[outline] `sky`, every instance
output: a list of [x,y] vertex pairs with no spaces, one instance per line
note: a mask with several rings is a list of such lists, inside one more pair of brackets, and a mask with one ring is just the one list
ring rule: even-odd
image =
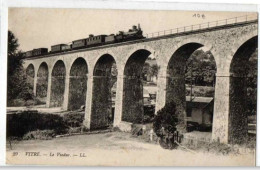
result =
[[[142,10],[122,10],[100,9],[75,9],[29,8],[9,8],[8,15],[8,29],[13,32],[18,39],[19,45],[20,43],[19,50],[26,51],[36,48],[40,48],[44,47],[50,50],[50,46],[63,43],[68,43],[74,40],[86,38],[91,34],[97,35],[102,34],[115,34],[119,31],[126,31],[134,25],[140,24],[144,34],[160,31],[167,30],[174,28],[203,23],[206,22],[219,20],[247,15],[252,15],[252,13],[238,12],[220,12],[176,11]],[[199,17],[194,17],[194,14],[204,14],[205,18]]]

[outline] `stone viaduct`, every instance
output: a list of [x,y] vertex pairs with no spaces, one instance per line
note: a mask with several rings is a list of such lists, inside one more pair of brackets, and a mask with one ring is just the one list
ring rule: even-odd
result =
[[[258,29],[258,20],[253,21],[214,27],[192,31],[188,31],[169,35],[127,42],[77,50],[56,54],[52,54],[24,59],[24,67],[28,69],[32,80],[34,94],[46,97],[46,107],[61,107],[65,110],[69,110],[78,109],[80,106],[85,105],[85,118],[84,125],[88,128],[92,129],[101,128],[108,124],[108,116],[111,112],[111,88],[113,83],[116,82],[116,89],[115,112],[113,120],[113,126],[125,130],[129,130],[131,123],[140,122],[143,113],[142,84],[140,78],[141,71],[145,61],[149,55],[153,55],[156,59],[157,63],[160,67],[158,75],[156,106],[156,111],[163,107],[167,102],[175,101],[179,103],[181,124],[185,125],[186,110],[184,72],[186,61],[194,51],[202,47],[213,54],[217,68],[215,89],[212,140],[216,140],[224,143],[238,143],[244,140],[247,135],[247,116],[245,112],[245,107],[246,87],[245,83],[246,63],[253,52],[257,49]],[[112,69],[117,67],[117,73]]]

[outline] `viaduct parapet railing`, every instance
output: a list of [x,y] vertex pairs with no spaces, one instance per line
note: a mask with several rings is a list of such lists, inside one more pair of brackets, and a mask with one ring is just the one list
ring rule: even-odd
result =
[[136,43],[146,41],[150,41],[154,39],[167,37],[185,33],[190,33],[196,31],[203,31],[208,29],[212,29],[220,27],[230,26],[234,26],[236,25],[250,23],[259,21],[258,20],[258,16],[256,15],[246,15],[244,16],[236,17],[232,18],[214,21],[198,24],[175,28],[167,30],[144,34],[145,39],[141,39],[130,41],[123,42],[111,44],[103,45],[95,47],[92,47],[80,49],[76,49],[69,51],[52,54],[51,53],[42,55],[40,56],[36,56],[25,58],[26,59],[33,59],[47,57],[56,56],[57,54],[60,55],[71,53],[79,52],[105,48],[123,45]]
[[257,21],[258,17],[257,15],[247,15],[243,16],[231,18],[220,20],[208,22],[203,23],[199,24],[192,25],[181,27],[171,29],[167,30],[160,31],[146,34],[145,35],[146,38],[152,38],[161,37],[169,35],[177,34],[182,33],[194,31],[204,30],[205,29],[218,27],[232,25],[236,25],[249,22]]

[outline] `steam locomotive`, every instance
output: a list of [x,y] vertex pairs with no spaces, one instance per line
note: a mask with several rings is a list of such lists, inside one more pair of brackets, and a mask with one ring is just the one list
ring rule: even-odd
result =
[[144,38],[142,29],[141,28],[139,23],[137,28],[135,25],[131,27],[133,28],[128,30],[128,32],[120,31],[119,32],[119,33],[115,35],[114,34],[108,35],[99,35],[95,36],[91,33],[88,38],[81,39],[72,41],[72,43],[70,44],[59,44],[51,46],[51,50],[49,53],[47,48],[44,48],[34,49],[30,51],[25,52],[25,57],[29,57],[43,55],[57,53],[69,51],[77,49],[81,49],[86,48],[100,46],[108,44],[118,43],[123,42],[135,40]]

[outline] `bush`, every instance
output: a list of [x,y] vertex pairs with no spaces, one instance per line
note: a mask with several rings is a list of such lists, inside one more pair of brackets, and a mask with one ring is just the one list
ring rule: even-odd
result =
[[21,137],[27,133],[32,131],[39,130],[54,130],[56,134],[60,134],[65,133],[67,129],[66,125],[65,125],[62,117],[58,115],[50,114],[41,114],[36,111],[23,111],[23,112],[15,114],[8,114],[7,117],[7,137]]
[[255,152],[255,149],[256,139],[254,135],[253,136],[249,136],[248,142],[242,145],[232,145],[228,144],[220,143],[216,141],[210,142],[204,142],[200,141],[189,143],[185,143],[185,146],[193,150],[201,151],[203,152],[207,152],[224,155],[233,154],[239,154],[251,152]]
[[33,100],[26,100],[24,104],[24,106],[32,106],[36,105],[36,102]]
[[249,135],[248,138],[247,143],[245,144],[247,148],[251,149],[255,149],[256,147],[256,135]]
[[144,107],[144,112],[143,123],[149,123],[153,122],[154,116],[155,116],[154,112],[155,110],[155,106],[150,106],[152,107]]
[[[165,134],[172,134],[177,130],[176,128],[178,121],[176,110],[176,106],[175,103],[167,103],[165,107],[158,111],[156,116],[155,116],[153,124],[154,132],[155,132],[157,136],[162,137],[160,136],[165,136]],[[164,132],[161,130],[164,129]]]
[[176,109],[176,104],[172,102],[165,105],[165,107],[158,111],[157,114],[154,119],[153,126],[154,131],[156,134],[160,139],[160,145],[164,148],[168,148],[170,149],[176,147],[172,142],[173,142],[172,139],[174,132],[178,129],[176,128],[178,121],[178,117]]
[[21,98],[17,98],[19,99],[8,100],[8,104],[6,104],[10,107],[14,106],[18,107],[23,106],[30,106],[42,104],[46,104],[46,103],[42,101],[37,98],[25,100]]
[[68,134],[78,133],[82,133],[83,132],[82,127],[71,127],[70,129],[69,127]]
[[196,150],[201,150],[205,152],[205,151],[207,152],[219,154],[225,155],[230,154],[237,154],[238,152],[239,151],[235,149],[235,148],[230,145],[222,143],[216,142],[212,142],[208,143],[202,143],[195,148],[193,147],[189,147]]
[[84,119],[84,117],[85,113],[83,112],[72,112],[64,114],[63,119],[64,122],[67,126],[72,127],[78,127],[82,126]]
[[38,139],[43,140],[49,140],[56,136],[56,132],[53,130],[35,130],[37,131],[32,131],[25,134],[23,137],[24,140]]
[[13,100],[9,100],[7,101],[7,105],[10,107],[14,106],[18,107],[21,106],[25,106],[25,101],[22,99],[15,99]]

